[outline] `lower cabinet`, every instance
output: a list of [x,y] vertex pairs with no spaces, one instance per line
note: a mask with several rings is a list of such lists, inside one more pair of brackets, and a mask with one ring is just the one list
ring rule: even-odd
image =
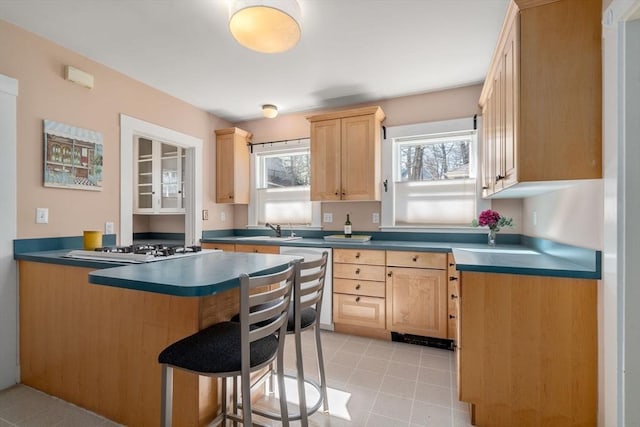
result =
[[[447,255],[443,253],[423,253],[392,251],[387,251],[386,285],[387,329],[394,332],[446,339],[447,335]],[[430,268],[421,268],[415,266],[425,266]]]
[[235,251],[235,244],[231,243],[202,243],[202,245],[201,245],[203,249],[214,249],[231,252],[231,251]]
[[447,292],[448,308],[447,321],[448,323],[447,338],[456,342],[458,341],[459,317],[459,304],[460,272],[457,271],[453,254],[449,253],[447,256]]
[[235,244],[235,251],[237,252],[260,253],[279,254],[280,250],[279,246],[266,245],[244,244]]
[[[379,336],[379,332],[384,332],[386,323],[385,304],[385,251],[341,249],[334,249],[333,254],[333,320],[337,331],[368,335]],[[353,327],[362,329],[354,330]]]

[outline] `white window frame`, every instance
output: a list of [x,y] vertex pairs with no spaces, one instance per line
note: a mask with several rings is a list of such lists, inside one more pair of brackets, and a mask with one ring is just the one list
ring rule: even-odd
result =
[[[248,223],[247,228],[256,228],[260,229],[264,228],[264,224],[258,224],[258,187],[260,179],[258,172],[260,156],[275,154],[285,154],[294,152],[298,152],[302,149],[310,149],[310,145],[309,138],[302,138],[298,140],[268,143],[254,144],[252,148],[252,153],[250,159],[250,200],[248,206]],[[292,226],[292,228],[299,229],[321,229],[321,203],[312,201],[311,206],[312,216],[310,225],[305,226],[297,224]],[[280,224],[284,230],[288,228],[290,224]]]
[[[470,225],[448,226],[431,225],[433,226],[405,225],[399,226],[395,224],[395,182],[397,175],[395,168],[397,157],[396,140],[414,137],[420,135],[433,135],[468,131],[474,129],[474,117],[391,127],[386,128],[386,137],[383,141],[382,154],[382,181],[386,183],[386,190],[383,186],[381,200],[381,230],[406,231],[420,231],[449,232],[477,230]],[[490,202],[482,199],[482,195],[480,175],[481,165],[479,153],[481,152],[481,119],[476,117],[476,136],[475,147],[469,153],[475,157],[476,212],[490,207]]]

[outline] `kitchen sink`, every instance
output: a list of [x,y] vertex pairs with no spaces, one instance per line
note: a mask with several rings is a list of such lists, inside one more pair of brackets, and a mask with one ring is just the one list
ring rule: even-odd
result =
[[535,255],[539,255],[540,253],[530,249],[522,248],[456,248],[456,249],[470,252],[483,253],[508,254],[520,254]]
[[237,240],[253,240],[276,241],[288,241],[302,239],[302,237],[300,236],[284,236],[280,237],[270,236],[249,236],[245,237],[238,237]]

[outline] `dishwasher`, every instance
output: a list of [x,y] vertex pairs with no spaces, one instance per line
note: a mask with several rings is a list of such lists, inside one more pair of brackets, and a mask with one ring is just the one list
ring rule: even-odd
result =
[[280,247],[280,254],[290,255],[303,257],[307,261],[321,258],[323,252],[328,251],[328,256],[325,281],[323,293],[322,304],[320,316],[320,328],[333,331],[332,310],[332,248],[304,247],[284,246],[284,245]]

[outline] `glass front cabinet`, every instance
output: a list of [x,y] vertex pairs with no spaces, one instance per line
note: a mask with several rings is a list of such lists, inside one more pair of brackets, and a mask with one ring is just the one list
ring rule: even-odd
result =
[[181,214],[185,213],[184,204],[185,153],[185,149],[177,146],[137,136],[134,146],[134,180],[134,213],[141,214]]

